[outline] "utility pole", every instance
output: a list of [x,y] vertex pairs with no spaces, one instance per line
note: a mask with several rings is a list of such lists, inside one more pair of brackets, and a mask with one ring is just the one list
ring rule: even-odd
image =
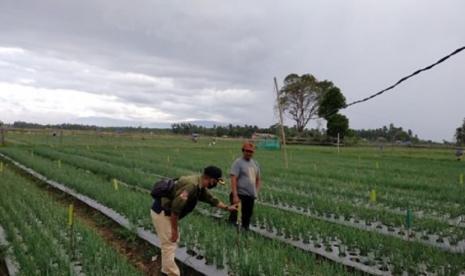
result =
[[283,113],[279,96],[279,91],[276,77],[274,77],[274,83],[277,96],[277,103],[279,112],[280,126],[281,131],[282,145],[284,161],[285,168],[288,169],[288,162],[286,144],[286,140],[283,122]]

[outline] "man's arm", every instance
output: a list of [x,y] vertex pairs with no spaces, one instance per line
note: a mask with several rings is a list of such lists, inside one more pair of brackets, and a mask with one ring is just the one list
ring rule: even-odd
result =
[[185,206],[191,192],[192,191],[192,187],[184,187],[186,188],[180,191],[174,196],[176,196],[172,202],[171,207],[171,213],[170,220],[171,224],[172,236],[171,240],[172,242],[176,242],[178,238],[178,226],[179,214],[181,213]]
[[171,227],[171,240],[173,243],[177,241],[178,239],[178,215],[173,212],[172,213],[170,217]]
[[235,204],[239,203],[240,200],[238,196],[238,190],[237,188],[238,178],[240,174],[240,164],[236,161],[235,161],[232,166],[230,173],[231,181],[231,186],[232,200],[233,204]]
[[222,202],[208,191],[209,190],[204,189],[203,188],[199,198],[200,201],[208,203],[212,206],[229,211],[233,211],[237,209],[236,206],[229,206]]
[[256,182],[255,180],[256,184],[256,190],[257,194],[259,193],[261,186],[261,181],[260,176],[257,175],[256,178]]
[[235,205],[229,206],[223,203],[224,202],[219,202],[217,206],[216,207],[221,209],[226,210],[230,212],[235,211],[237,211],[237,206]]
[[240,200],[238,196],[237,189],[237,176],[235,175],[231,175],[231,188],[233,199],[233,204],[239,203]]
[[257,170],[255,182],[256,188],[256,193],[258,194],[261,188],[261,170],[257,162]]

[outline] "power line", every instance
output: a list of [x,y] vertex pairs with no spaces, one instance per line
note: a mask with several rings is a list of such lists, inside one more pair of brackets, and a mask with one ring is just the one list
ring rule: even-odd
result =
[[465,46],[461,46],[463,47],[458,48],[449,54],[441,58],[434,63],[422,68],[415,71],[409,75],[402,78],[392,85],[380,91],[365,98],[347,104],[340,108],[327,113],[325,116],[320,116],[312,117],[311,119],[327,118],[339,112],[339,110],[348,108],[349,107],[361,103],[368,101],[378,96],[379,96],[401,84],[403,82],[423,72],[429,70],[438,65],[442,63],[451,57],[459,53],[464,50],[465,50]]
[[437,65],[443,62],[462,51],[465,50],[465,46],[464,46],[455,50],[447,56],[443,57],[436,62],[432,64],[418,70],[409,75],[404,77],[399,80],[394,84],[374,94],[360,100],[358,100],[344,106],[343,108],[346,108],[359,103],[365,102],[374,98],[394,88],[403,82],[416,75],[420,73],[431,69]]

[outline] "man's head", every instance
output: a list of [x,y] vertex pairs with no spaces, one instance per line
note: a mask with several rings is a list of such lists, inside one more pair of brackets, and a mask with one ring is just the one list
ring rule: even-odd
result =
[[217,186],[218,182],[220,184],[224,184],[224,182],[222,178],[222,173],[221,169],[215,166],[209,166],[204,169],[204,170],[202,178],[202,187],[206,188],[211,189]]
[[255,151],[255,145],[249,142],[245,142],[242,147],[243,157],[244,159],[249,160],[252,158]]

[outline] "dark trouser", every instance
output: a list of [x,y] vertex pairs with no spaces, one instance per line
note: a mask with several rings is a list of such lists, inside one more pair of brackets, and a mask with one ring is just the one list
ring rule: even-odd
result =
[[[239,196],[241,203],[241,223],[243,228],[245,229],[249,229],[250,222],[253,212],[255,198],[251,196],[239,195]],[[233,224],[237,223],[237,219],[238,213],[236,210],[235,212],[231,212],[229,218],[229,222],[233,223]],[[231,192],[230,197],[230,201],[232,205],[233,203],[233,196]]]

